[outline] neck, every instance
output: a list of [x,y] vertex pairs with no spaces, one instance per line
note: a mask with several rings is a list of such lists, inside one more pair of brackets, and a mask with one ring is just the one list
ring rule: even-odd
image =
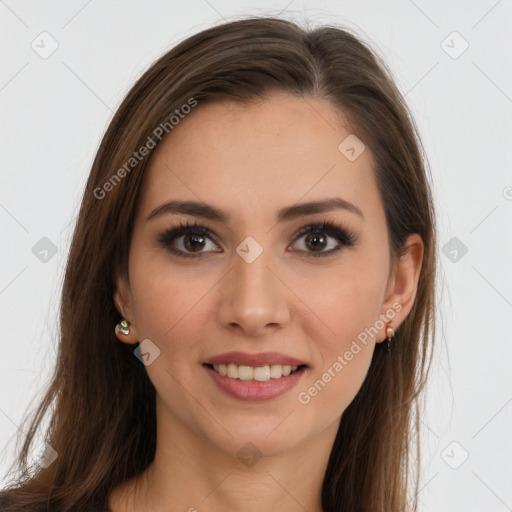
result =
[[270,456],[262,454],[255,445],[249,442],[241,443],[237,453],[228,453],[215,444],[188,428],[157,401],[157,446],[154,460],[142,475],[127,482],[111,495],[110,503],[112,512],[129,512],[141,510],[163,511],[214,512],[224,512],[228,510],[241,510],[245,512],[306,510],[310,512],[322,512],[321,501],[322,484],[329,457],[338,427],[337,421],[315,437],[283,453],[277,452]]

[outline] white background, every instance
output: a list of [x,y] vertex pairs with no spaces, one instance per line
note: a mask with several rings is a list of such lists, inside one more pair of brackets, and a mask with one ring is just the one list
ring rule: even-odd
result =
[[[79,201],[98,143],[119,102],[138,76],[158,57],[182,38],[219,22],[248,14],[271,14],[313,24],[334,23],[353,28],[383,56],[391,68],[419,126],[433,172],[440,231],[439,324],[435,365],[424,414],[423,469],[419,498],[421,511],[512,511],[512,442],[509,430],[512,422],[511,341],[512,324],[511,233],[512,207],[511,138],[512,88],[511,46],[512,1],[435,2],[404,0],[391,2],[275,0],[271,2],[213,0],[122,2],[93,0],[55,2],[0,0],[0,130],[2,148],[0,202],[1,243],[0,290],[1,329],[0,472],[2,477],[13,458],[14,440],[26,408],[34,405],[52,369],[55,353],[60,286]],[[56,51],[44,60],[31,47],[32,41],[39,44],[45,30],[59,43]],[[57,247],[56,255],[43,263],[31,250],[45,236]],[[468,248],[454,263],[441,249],[455,236]],[[457,58],[451,58],[463,48],[464,39],[470,47]]]

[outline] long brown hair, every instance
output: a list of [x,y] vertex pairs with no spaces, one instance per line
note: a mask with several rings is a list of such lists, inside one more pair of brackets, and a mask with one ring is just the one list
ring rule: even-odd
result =
[[[30,419],[30,425],[15,464],[18,472],[13,484],[0,494],[4,511],[25,510],[73,511],[106,510],[110,492],[124,481],[142,473],[154,458],[156,441],[155,390],[142,364],[133,354],[133,348],[117,340],[113,328],[120,319],[113,301],[116,279],[120,273],[128,280],[128,253],[143,174],[155,145],[159,144],[158,127],[165,126],[165,133],[172,131],[171,119],[185,105],[195,101],[198,109],[206,102],[226,99],[245,102],[264,97],[275,91],[325,99],[346,115],[358,136],[371,149],[375,162],[374,172],[385,210],[392,262],[402,255],[407,235],[418,232],[424,242],[424,254],[414,307],[397,331],[389,354],[384,343],[377,344],[366,379],[357,395],[343,414],[323,482],[322,501],[324,511],[382,511],[416,510],[419,469],[419,406],[432,358],[435,310],[436,237],[434,211],[425,155],[413,120],[386,67],[372,49],[348,30],[327,26],[306,30],[291,22],[274,18],[254,17],[218,25],[187,38],[156,61],[135,84],[117,110],[101,142],[86,185],[66,267],[60,314],[60,337],[56,367],[45,396]],[[30,467],[26,462],[41,422],[49,413],[49,426],[44,437],[59,457],[47,467]],[[134,160],[133,153],[143,146],[150,147],[147,157]],[[410,467],[411,445],[415,446],[415,471]],[[408,502],[408,490],[412,480],[412,496]]]

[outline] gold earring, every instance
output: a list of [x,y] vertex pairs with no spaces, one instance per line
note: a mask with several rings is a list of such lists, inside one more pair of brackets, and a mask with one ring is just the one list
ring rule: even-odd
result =
[[388,354],[390,351],[391,339],[394,337],[395,333],[393,328],[389,325],[388,325],[386,329],[387,338]]
[[124,335],[128,335],[130,333],[129,324],[125,319],[122,319],[117,325],[119,332]]

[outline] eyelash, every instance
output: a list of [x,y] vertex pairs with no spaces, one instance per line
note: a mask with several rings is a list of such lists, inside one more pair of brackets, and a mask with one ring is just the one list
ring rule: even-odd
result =
[[[295,236],[294,242],[307,234],[322,233],[334,238],[339,242],[340,246],[327,252],[299,251],[297,252],[306,252],[314,257],[323,257],[333,255],[337,253],[344,247],[351,247],[356,245],[357,237],[353,232],[347,229],[343,225],[330,221],[325,221],[321,223],[311,224],[303,227]],[[190,224],[187,220],[187,224],[181,223],[176,227],[166,230],[160,234],[158,241],[162,246],[177,256],[185,258],[197,258],[206,253],[186,253],[180,250],[173,248],[171,243],[174,239],[184,235],[193,234],[209,237],[214,243],[216,238],[208,227],[195,223]]]

